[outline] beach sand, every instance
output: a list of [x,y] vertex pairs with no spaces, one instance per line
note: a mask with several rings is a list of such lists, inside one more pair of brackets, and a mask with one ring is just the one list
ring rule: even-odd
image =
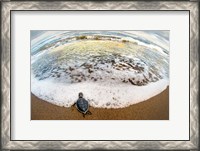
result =
[[148,100],[130,106],[125,108],[115,109],[107,109],[89,107],[90,112],[92,112],[92,115],[86,115],[84,119],[83,115],[74,107],[69,108],[57,106],[40,99],[35,96],[36,95],[31,94],[31,120],[169,120],[169,87],[156,96],[153,97]]

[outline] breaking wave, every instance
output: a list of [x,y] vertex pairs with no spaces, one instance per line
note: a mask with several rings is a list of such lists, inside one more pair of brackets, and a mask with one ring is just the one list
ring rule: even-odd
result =
[[[98,32],[62,32],[52,36],[47,36],[41,40],[41,36],[36,39],[32,40],[31,59],[31,91],[38,97],[54,104],[61,106],[70,107],[78,98],[78,93],[83,91],[84,98],[88,100],[90,105],[94,107],[105,108],[122,108],[148,99],[156,95],[165,90],[169,82],[169,51],[152,41],[149,37],[145,41],[145,36],[138,38],[135,31],[134,34],[123,32],[106,32],[100,31]],[[165,39],[162,46],[166,46],[166,39]],[[157,35],[153,37],[158,37],[161,35]]]

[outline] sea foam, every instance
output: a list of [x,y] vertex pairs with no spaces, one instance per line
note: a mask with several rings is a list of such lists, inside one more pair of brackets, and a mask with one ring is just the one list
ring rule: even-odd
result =
[[70,107],[78,98],[78,93],[81,92],[84,94],[84,98],[89,101],[89,104],[94,107],[101,108],[121,108],[144,101],[160,93],[167,88],[168,84],[168,79],[163,79],[158,81],[154,83],[151,83],[145,86],[134,86],[130,84],[121,83],[121,84],[108,83],[88,82],[76,83],[72,84],[56,83],[48,79],[40,81],[32,77],[31,83],[31,87],[32,93],[41,99],[45,100],[51,103],[59,106]]

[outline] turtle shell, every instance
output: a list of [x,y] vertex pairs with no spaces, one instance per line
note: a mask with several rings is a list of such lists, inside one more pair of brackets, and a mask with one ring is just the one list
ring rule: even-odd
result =
[[88,101],[87,101],[83,98],[79,98],[76,103],[76,106],[78,110],[82,113],[86,113],[88,110],[89,106]]

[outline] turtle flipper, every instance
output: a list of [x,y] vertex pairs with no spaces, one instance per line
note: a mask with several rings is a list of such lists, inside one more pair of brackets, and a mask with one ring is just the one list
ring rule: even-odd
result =
[[72,107],[76,106],[76,101],[72,106],[74,106]]
[[86,114],[91,115],[93,114],[89,111],[88,110]]

